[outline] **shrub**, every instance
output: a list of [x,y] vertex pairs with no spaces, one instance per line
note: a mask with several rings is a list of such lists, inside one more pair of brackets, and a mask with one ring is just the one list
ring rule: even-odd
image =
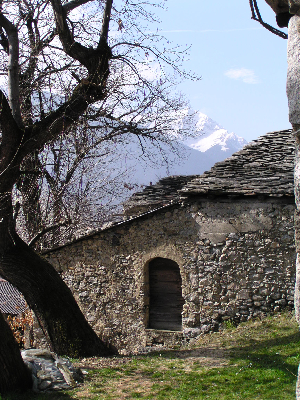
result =
[[32,311],[28,309],[20,315],[14,316],[9,315],[7,318],[8,323],[20,348],[24,348],[27,335],[29,342],[28,344],[30,348],[32,344],[33,338],[32,332],[33,326],[33,316]]

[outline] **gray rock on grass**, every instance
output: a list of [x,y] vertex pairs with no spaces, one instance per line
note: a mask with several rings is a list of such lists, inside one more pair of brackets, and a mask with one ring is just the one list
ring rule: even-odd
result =
[[62,358],[47,350],[33,349],[22,350],[21,352],[23,360],[31,372],[33,380],[33,391],[37,392],[55,390],[69,389],[76,386],[83,381],[83,376],[80,370],[74,367],[70,361],[66,358]]

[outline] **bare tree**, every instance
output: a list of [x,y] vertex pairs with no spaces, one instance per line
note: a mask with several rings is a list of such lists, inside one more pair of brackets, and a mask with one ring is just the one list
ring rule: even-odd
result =
[[[116,53],[110,63],[110,74],[107,79],[106,86],[107,95],[103,101],[90,106],[77,122],[70,126],[57,141],[47,146],[43,153],[30,154],[23,162],[23,174],[20,178],[17,187],[22,196],[20,203],[23,219],[22,232],[26,231],[23,237],[28,238],[32,245],[39,242],[39,249],[59,244],[72,237],[81,221],[80,232],[84,226],[83,222],[77,218],[84,215],[85,227],[98,223],[103,222],[106,213],[102,203],[97,212],[90,213],[88,209],[91,204],[87,199],[91,193],[97,191],[97,198],[103,198],[103,184],[109,180],[109,168],[102,172],[100,181],[97,188],[86,181],[85,175],[91,160],[99,166],[99,175],[102,164],[107,164],[108,153],[114,153],[113,145],[132,140],[134,136],[138,136],[143,154],[149,144],[159,146],[163,142],[168,143],[176,151],[172,138],[179,111],[185,106],[186,102],[179,96],[173,96],[175,80],[168,74],[170,67],[176,67],[178,61],[168,57],[164,47],[164,54],[156,47],[162,38],[152,34],[145,35],[130,13],[122,9],[116,15],[115,19],[118,23],[117,37],[111,39]],[[59,101],[57,90],[54,94],[50,84],[46,91],[31,89],[30,101],[27,101],[27,115],[33,108],[40,119],[45,113],[45,104],[49,109],[49,97],[54,101]],[[138,30],[138,40],[128,42],[128,33],[120,16],[130,22],[128,31]],[[139,7],[133,14],[143,12],[143,17],[154,18],[144,9]],[[71,76],[76,83],[81,81],[76,70],[71,69]],[[121,181],[114,178],[115,189],[122,190]],[[182,52],[177,54],[174,48],[169,50],[177,57],[184,56]],[[86,32],[88,23],[94,22],[88,17],[86,24],[81,22]],[[30,82],[26,81],[25,90],[30,93]],[[38,202],[43,198],[47,205],[46,209]],[[193,132],[182,127],[181,134]],[[69,64],[63,74],[69,73]],[[162,61],[168,67],[163,69]],[[60,88],[63,94],[67,88]],[[68,82],[67,93],[71,90]],[[76,213],[80,206],[80,214]],[[83,209],[87,209],[87,213],[83,213]],[[35,103],[31,98],[35,96]]]
[[122,137],[116,137],[101,143],[100,147],[95,145],[91,139],[94,135],[88,135],[84,128],[79,127],[75,132],[48,145],[36,159],[29,158],[32,172],[24,175],[19,180],[15,193],[15,207],[18,212],[17,225],[17,231],[23,239],[32,247],[39,251],[63,244],[86,232],[99,227],[113,218],[120,219],[120,200],[134,188],[128,182],[130,168],[125,169],[119,160],[128,156],[125,151],[127,141]]
[[[53,0],[2,0],[0,4],[0,41],[2,57],[0,63],[3,88],[0,92],[0,122],[1,134],[0,157],[0,274],[20,290],[35,313],[44,331],[50,340],[54,351],[73,356],[105,355],[111,353],[89,326],[69,290],[52,266],[36,254],[20,237],[15,229],[19,203],[13,204],[13,191],[20,190],[33,200],[34,208],[23,207],[29,221],[35,218],[36,229],[41,228],[41,220],[34,215],[34,211],[39,209],[38,198],[41,187],[41,179],[37,166],[40,162],[40,155],[46,147],[63,137],[67,142],[71,129],[85,123],[92,130],[104,125],[102,141],[120,134],[132,134],[158,142],[168,136],[168,127],[182,105],[181,99],[171,97],[173,80],[167,77],[171,69],[180,74],[179,66],[184,54],[177,48],[167,48],[156,34],[150,33],[145,23],[155,21],[152,13],[147,11],[151,4],[148,0],[138,3],[129,0],[119,1],[113,6],[113,0],[73,0],[69,1]],[[13,364],[2,357],[1,362],[6,371],[5,379],[0,374],[0,391],[9,389],[9,377],[15,375]],[[0,354],[5,354],[5,343],[12,342],[12,337],[5,331],[5,340],[0,340]],[[159,66],[159,79],[149,79],[149,75],[155,66]],[[13,357],[16,368],[20,369],[20,362]]]
[[[99,131],[94,129],[87,133],[86,127],[79,126],[66,138],[61,138],[48,146],[36,157],[29,157],[27,161],[27,172],[19,180],[15,193],[15,208],[18,213],[17,224],[17,231],[25,241],[39,251],[63,244],[86,232],[99,227],[109,221],[122,219],[121,202],[139,187],[132,179],[134,167],[138,161],[142,166],[162,165],[165,169],[173,162],[183,158],[185,154],[176,140],[168,139],[169,143],[165,144],[158,142],[151,143],[150,139],[138,138],[133,134],[122,133],[117,136],[101,138]],[[172,155],[163,153],[172,145]],[[101,129],[108,129],[106,124]],[[92,140],[96,134],[96,140]]]

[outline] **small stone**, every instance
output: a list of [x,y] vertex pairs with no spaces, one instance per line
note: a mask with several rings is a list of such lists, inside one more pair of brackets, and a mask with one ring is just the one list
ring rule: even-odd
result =
[[262,288],[260,289],[260,293],[262,296],[266,296],[270,294],[268,293],[270,293],[268,289],[264,288]]
[[277,300],[281,299],[281,294],[279,293],[275,293],[270,295],[271,299],[276,300]]
[[287,305],[286,304],[286,300],[285,299],[281,299],[281,300],[276,301],[276,304],[283,306]]
[[250,294],[249,290],[245,289],[243,289],[239,291],[237,295],[237,299],[243,300],[248,299],[250,298]]
[[274,269],[272,268],[266,268],[265,273],[267,274],[265,275],[273,274],[274,273]]
[[277,248],[281,245],[277,242],[272,242],[270,246],[272,248]]
[[43,391],[50,388],[52,384],[52,381],[50,380],[44,380],[38,385],[38,389],[42,391]]
[[55,359],[55,354],[47,350],[41,349],[28,349],[26,350],[21,351],[22,358],[24,359],[24,358],[28,359],[31,357],[38,357],[46,359],[53,360]]

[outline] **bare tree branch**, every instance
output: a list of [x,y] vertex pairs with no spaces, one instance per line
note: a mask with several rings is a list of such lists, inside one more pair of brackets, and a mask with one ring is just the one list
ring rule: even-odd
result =
[[[107,39],[112,0],[106,0],[106,5],[103,20],[102,30],[103,34],[100,39],[97,49],[89,48],[84,46],[76,41],[75,40],[73,34],[68,27],[66,10],[64,10],[60,0],[51,0],[52,5],[55,17],[57,31],[65,52],[71,57],[77,60],[88,69],[89,74],[89,78],[92,82],[101,83],[102,79],[101,75],[106,73],[108,69],[108,59],[111,58],[111,52],[107,45]],[[99,80],[97,75],[100,75]]]
[[101,33],[101,35],[98,47],[99,48],[106,44],[107,46],[108,33],[109,29],[109,25],[111,16],[111,12],[113,1],[114,0],[106,0],[106,3],[103,18]]
[[0,33],[0,43],[3,48],[3,49],[5,52],[5,53],[9,54],[9,46],[8,39],[5,35],[1,26]]
[[41,231],[33,238],[31,240],[28,244],[29,247],[33,247],[37,242],[37,241],[41,239],[45,234],[57,229],[58,228],[66,226],[70,224],[72,222],[67,220],[56,224],[54,224],[45,228]]
[[6,32],[8,40],[9,48],[8,73],[8,90],[9,104],[11,108],[13,116],[19,127],[22,127],[23,124],[21,115],[19,97],[19,44],[18,31],[14,24],[9,21],[1,12],[0,14],[0,25]]
[[67,20],[66,15],[67,17],[66,11],[64,10],[60,0],[51,0],[52,5],[55,17],[56,24],[56,28],[58,32],[60,40],[63,46],[64,50],[68,55],[77,60],[85,66],[85,59],[87,56],[87,48],[83,46],[79,43],[74,40],[74,37],[68,26]]
[[82,5],[92,1],[93,0],[74,0],[67,3],[62,6],[64,11],[67,13],[76,8]]

